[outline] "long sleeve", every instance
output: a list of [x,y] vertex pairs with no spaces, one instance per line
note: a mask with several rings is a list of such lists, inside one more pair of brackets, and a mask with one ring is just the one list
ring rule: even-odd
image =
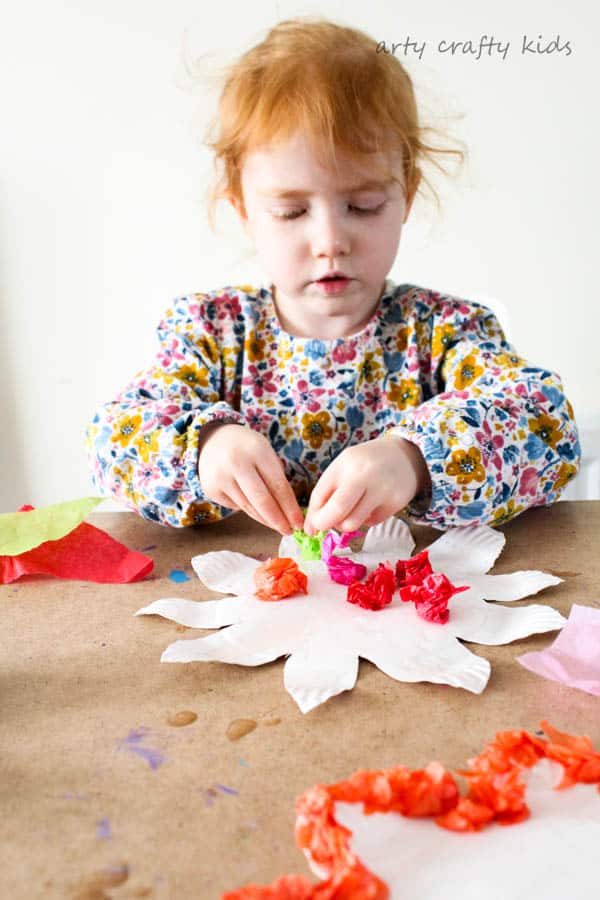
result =
[[178,527],[225,518],[233,512],[210,501],[203,494],[197,471],[199,435],[203,426],[220,419],[245,425],[244,417],[239,411],[239,391],[235,389],[237,357],[234,347],[220,347],[217,328],[210,321],[216,318],[213,305],[203,301],[203,295],[176,298],[157,328],[159,349],[150,366],[139,373],[113,401],[102,406],[87,427],[85,439],[94,485],[102,496],[111,496],[133,509],[143,517],[161,524]]
[[412,504],[407,511],[415,521],[442,529],[467,524],[502,524],[528,508],[553,503],[580,466],[580,447],[572,408],[564,393],[560,378],[550,370],[526,364],[509,345],[495,316],[485,307],[434,294],[435,301],[420,323],[420,340],[430,346],[422,353],[420,378],[428,396],[419,406],[406,410],[391,432],[399,434],[417,445],[425,458],[431,479],[431,496]]

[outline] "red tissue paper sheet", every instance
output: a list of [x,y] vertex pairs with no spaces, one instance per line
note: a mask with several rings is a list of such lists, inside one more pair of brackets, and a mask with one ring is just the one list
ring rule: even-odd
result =
[[[103,531],[83,521],[76,528],[59,540],[47,541],[28,551],[14,556],[0,556],[0,583],[9,584],[26,575],[47,575],[68,580],[78,580],[99,583],[128,583],[141,580],[153,571],[154,560],[140,552],[132,551]],[[17,511],[25,513],[35,508],[31,506],[23,506]]]

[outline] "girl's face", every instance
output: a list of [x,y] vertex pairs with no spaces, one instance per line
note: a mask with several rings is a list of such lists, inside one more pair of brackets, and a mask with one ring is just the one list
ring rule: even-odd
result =
[[[251,152],[244,162],[241,179],[245,210],[235,203],[264,268],[274,287],[275,303],[280,323],[286,331],[297,336],[330,339],[351,335],[361,330],[374,313],[398,249],[402,226],[406,222],[412,199],[407,204],[402,186],[373,176],[384,162],[382,154],[374,154],[373,166],[361,165],[341,155],[337,173],[322,168],[312,154],[309,141],[298,132],[290,140]],[[343,274],[347,280],[328,290],[319,280],[333,271]],[[402,168],[399,159],[396,177],[401,178]]]

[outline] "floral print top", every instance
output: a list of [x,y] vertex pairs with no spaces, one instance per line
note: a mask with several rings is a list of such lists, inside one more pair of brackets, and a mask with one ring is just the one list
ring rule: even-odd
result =
[[460,525],[505,522],[528,507],[554,503],[567,483],[579,471],[580,449],[573,413],[558,376],[548,369],[526,363],[506,341],[495,315],[484,306],[409,284],[396,285],[387,278],[377,310],[359,334],[326,341],[289,335],[280,327],[270,287],[237,286],[175,298],[158,327],[159,350],[151,363],[112,401],[99,408],[85,432],[95,488],[157,523],[178,527],[219,520],[235,512],[205,498],[198,475],[198,439],[204,425],[218,419],[243,424],[264,434],[284,463],[286,474],[302,507],[322,472],[344,448],[394,432],[419,446],[431,475],[431,496],[416,498],[407,511],[414,521],[441,529]]

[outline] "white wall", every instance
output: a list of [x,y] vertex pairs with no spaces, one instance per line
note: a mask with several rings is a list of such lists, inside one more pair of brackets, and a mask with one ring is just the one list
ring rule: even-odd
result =
[[[422,58],[405,59],[421,98],[431,109],[465,116],[452,127],[470,145],[470,165],[461,179],[435,181],[441,196],[442,214],[430,203],[416,204],[391,276],[467,297],[499,299],[508,310],[512,339],[523,356],[559,371],[577,412],[592,417],[600,411],[599,310],[593,269],[598,235],[598,120],[595,94],[598,12],[585,0],[499,4],[430,2],[405,4],[348,0],[344,3],[224,2],[211,6],[184,1],[23,2],[4,9],[0,31],[0,426],[0,512],[27,502],[42,505],[90,492],[81,432],[98,404],[107,400],[144,365],[154,348],[154,328],[173,295],[259,279],[242,233],[227,211],[220,217],[221,235],[213,236],[206,222],[203,197],[211,172],[210,158],[199,142],[214,99],[205,91],[195,95],[182,89],[181,45],[186,28],[192,55],[209,53],[220,66],[257,41],[279,19],[314,11],[366,30],[379,40],[400,42],[408,36],[427,45]],[[488,34],[511,44],[507,58],[450,57],[436,51],[439,40],[478,40]],[[525,58],[519,51],[523,34],[569,42],[572,51]]]

